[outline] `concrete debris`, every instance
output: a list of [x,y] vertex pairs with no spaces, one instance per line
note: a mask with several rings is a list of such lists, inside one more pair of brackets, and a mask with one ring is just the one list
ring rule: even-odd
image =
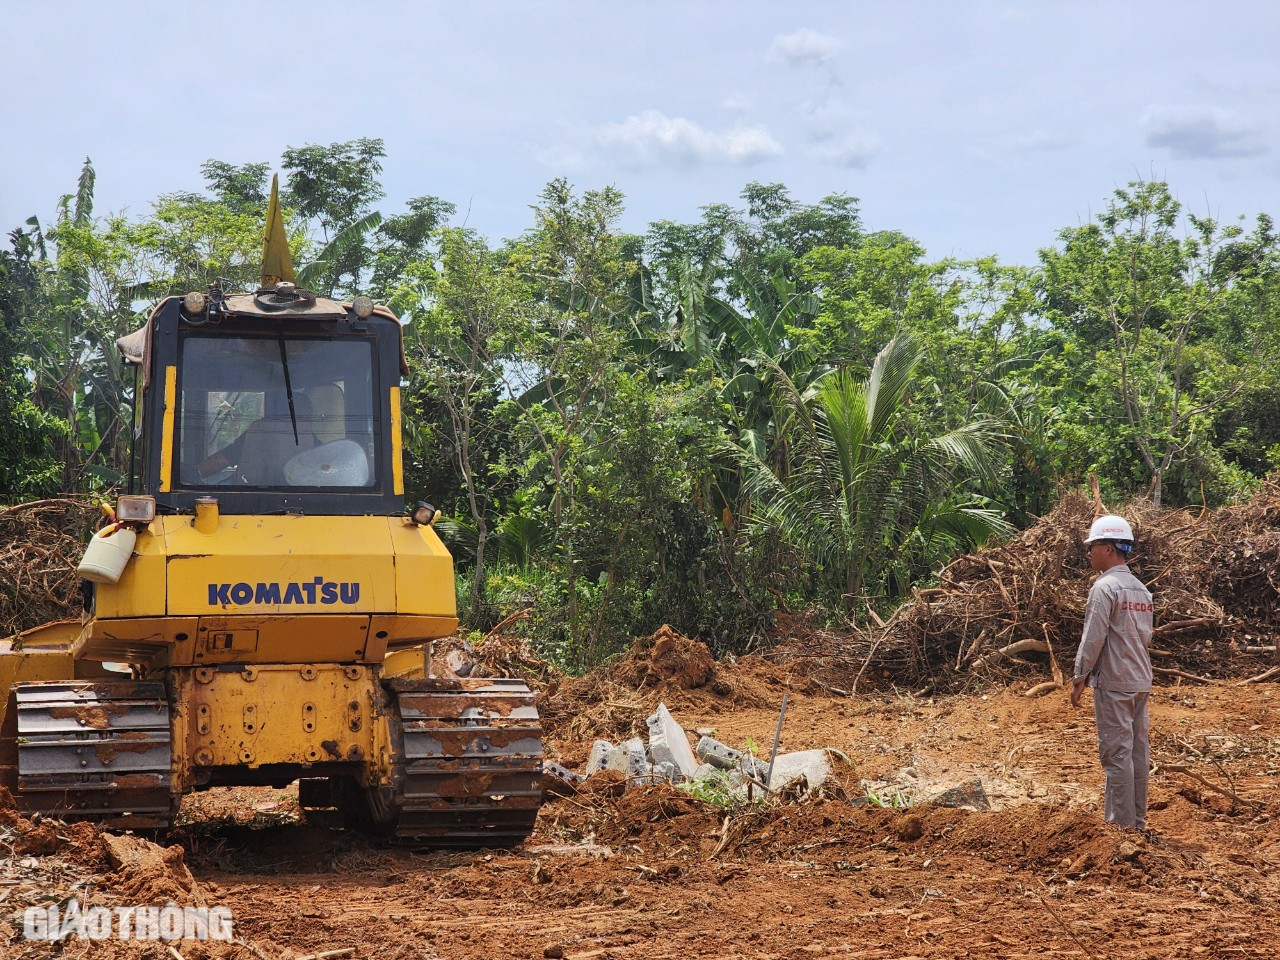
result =
[[[703,728],[696,749],[691,749],[688,734],[674,718],[665,704],[660,703],[653,715],[648,718],[648,745],[637,737],[619,744],[597,739],[590,750],[584,774],[576,774],[554,763],[544,763],[549,792],[558,792],[551,782],[556,781],[572,792],[585,779],[607,770],[623,774],[627,787],[660,782],[705,784],[716,791],[727,790],[743,799],[764,795],[770,766],[767,761],[717,741]],[[832,772],[828,750],[820,749],[779,754],[774,761],[772,791],[794,786],[803,779],[803,793],[807,796],[820,788]]]
[[702,763],[695,771],[692,779],[696,781],[705,779],[721,771],[716,767],[708,763]]
[[703,736],[699,741],[696,748],[696,756],[705,763],[723,770],[729,770],[737,768],[742,757],[742,753],[715,740],[709,736]]
[[615,770],[629,778],[646,776],[651,771],[643,741],[638,738],[633,738],[613,748],[610,752],[605,763],[605,769]]
[[578,786],[586,780],[586,775],[578,773],[552,761],[543,761],[544,791],[550,794],[562,796],[568,796],[575,792]]
[[655,713],[647,721],[649,733],[649,752],[655,764],[668,763],[674,764],[682,778],[690,778],[698,766],[698,762],[689,746],[687,735],[684,730],[674,719],[664,703],[659,703]]
[[464,642],[459,647],[449,650],[442,659],[448,675],[461,678],[469,676],[478,664],[473,647],[468,643]]
[[828,751],[824,749],[817,749],[780,754],[774,760],[769,786],[771,790],[777,791],[795,783],[803,777],[806,782],[806,795],[820,788],[832,772]]
[[606,768],[607,761],[615,746],[607,741],[601,740],[596,740],[591,749],[585,769],[585,776],[591,776]]
[[702,736],[696,748],[696,754],[705,764],[717,769],[727,771],[740,771],[748,777],[763,783],[767,776],[768,764],[753,756],[734,749],[707,736]]
[[544,856],[583,859],[607,859],[613,856],[613,850],[606,846],[590,842],[584,842],[573,844],[548,844],[533,846],[526,846],[524,850],[525,854],[532,857]]

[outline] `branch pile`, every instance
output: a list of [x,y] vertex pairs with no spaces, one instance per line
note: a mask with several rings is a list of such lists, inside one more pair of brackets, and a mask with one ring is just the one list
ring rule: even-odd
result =
[[98,514],[95,505],[75,499],[50,499],[0,508],[0,639],[53,620],[80,616],[82,605],[76,569]]
[[[1081,541],[1093,518],[1103,511],[1097,503],[1075,494],[1065,496],[1049,514],[1009,543],[958,558],[943,570],[937,587],[922,590],[892,618],[882,635],[877,666],[914,680],[1051,674],[1056,681],[1070,674],[1083,623],[1084,602],[1094,577]],[[1160,673],[1198,677],[1237,676],[1253,667],[1275,662],[1275,638],[1280,632],[1280,485],[1273,476],[1247,504],[1194,512],[1158,508],[1146,501],[1135,502],[1120,510],[1133,524],[1138,543],[1129,565],[1152,591],[1157,613],[1152,662]]]

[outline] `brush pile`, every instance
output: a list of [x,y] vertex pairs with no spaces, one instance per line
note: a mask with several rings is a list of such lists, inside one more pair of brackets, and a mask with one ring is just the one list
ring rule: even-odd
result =
[[[1056,681],[1069,674],[1083,624],[1084,603],[1094,576],[1081,541],[1093,518],[1103,512],[1101,505],[1080,495],[1067,495],[1039,522],[1008,543],[959,558],[944,569],[936,587],[921,590],[891,618],[880,639],[874,665],[908,679],[1012,676],[1051,673]],[[1276,663],[1275,638],[1280,632],[1280,485],[1274,477],[1246,504],[1196,512],[1158,508],[1143,500],[1119,510],[1133,524],[1138,543],[1129,565],[1152,591],[1157,611],[1152,658],[1158,673],[1195,678],[1237,676]]]
[[98,508],[92,504],[75,499],[51,499],[0,508],[0,639],[53,620],[80,616],[82,605],[76,569],[98,515]]

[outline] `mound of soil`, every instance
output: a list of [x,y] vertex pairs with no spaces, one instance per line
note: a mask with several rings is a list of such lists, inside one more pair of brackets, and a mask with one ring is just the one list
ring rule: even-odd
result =
[[177,844],[165,847],[132,835],[101,834],[100,839],[107,861],[114,871],[111,878],[112,888],[121,896],[141,903],[174,901],[178,903],[199,902],[201,898],[194,879],[185,862],[183,848]]
[[638,639],[624,656],[610,667],[611,680],[638,691],[653,686],[668,691],[684,691],[704,688],[714,681],[716,673],[715,664],[707,645],[681,635],[665,624],[649,637]]
[[586,819],[576,827],[578,835],[589,835],[615,849],[639,850],[652,857],[668,857],[681,850],[688,858],[747,863],[810,861],[827,862],[848,858],[850,851],[895,850],[926,858],[961,852],[1011,865],[1011,869],[1078,877],[1091,874],[1107,880],[1129,877],[1131,864],[1142,859],[1149,884],[1158,863],[1171,858],[1142,839],[1107,826],[1094,814],[1080,809],[1034,804],[989,813],[922,805],[900,811],[827,798],[721,812],[668,785],[654,785],[614,795],[604,791],[591,792],[589,812],[555,810],[558,828],[566,829],[565,819]]
[[782,671],[758,657],[746,657],[736,663],[716,663],[707,646],[664,625],[650,636],[637,639],[627,653],[579,678],[565,677],[552,681],[538,698],[544,731],[562,741],[580,741],[589,747],[591,739],[602,737],[622,739],[646,734],[645,720],[662,701],[678,716],[683,712],[708,711],[714,713],[740,708],[776,706],[787,683]]

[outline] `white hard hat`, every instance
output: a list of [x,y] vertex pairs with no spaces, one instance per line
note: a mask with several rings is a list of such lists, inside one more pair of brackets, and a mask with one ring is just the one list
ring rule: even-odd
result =
[[1130,524],[1122,517],[1115,515],[1105,515],[1093,521],[1088,536],[1085,540],[1085,544],[1100,540],[1134,541],[1134,536]]

